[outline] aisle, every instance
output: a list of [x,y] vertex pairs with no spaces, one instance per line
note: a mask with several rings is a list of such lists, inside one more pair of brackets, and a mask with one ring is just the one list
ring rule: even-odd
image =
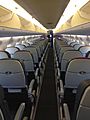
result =
[[56,90],[55,81],[55,77],[54,73],[55,75],[54,66],[54,60],[53,49],[51,48],[49,48],[48,56],[47,59],[45,72],[44,76],[43,83],[40,96],[39,101],[36,112],[35,119],[36,120],[58,120],[58,113],[57,109]]

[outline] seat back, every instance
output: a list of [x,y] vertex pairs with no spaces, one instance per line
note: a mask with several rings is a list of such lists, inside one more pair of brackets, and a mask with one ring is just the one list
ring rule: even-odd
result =
[[13,58],[13,54],[20,49],[16,47],[9,47],[4,50],[7,51],[11,56],[11,58]]
[[80,83],[82,81],[86,79],[89,79],[90,77],[90,59],[86,58],[79,58],[71,60],[67,68],[65,78],[65,88],[71,88],[76,89]]
[[10,58],[10,54],[8,52],[4,51],[0,51],[0,59],[9,58]]
[[77,42],[73,42],[69,45],[72,46],[72,47],[77,44]]
[[24,66],[26,76],[27,80],[27,84],[29,87],[29,85],[31,81],[31,80],[35,78],[35,74],[34,71],[35,73],[34,66],[34,62],[32,56],[29,51],[18,51],[14,54],[14,58],[20,60],[20,63],[21,61]]
[[19,61],[23,63],[24,63],[25,70],[26,72],[30,72],[30,71],[34,72],[34,64],[32,56],[29,51],[27,51],[21,50],[23,51],[18,51],[13,55],[15,59],[21,60]]
[[74,49],[77,50],[81,47],[86,45],[80,44],[76,44],[75,46],[74,44]]
[[60,51],[59,58],[59,63],[61,63],[61,60],[62,56],[64,53],[65,52],[68,50],[74,50],[74,48],[72,47],[62,47]]
[[32,47],[26,47],[28,48],[24,48],[24,50],[28,51],[32,54],[34,62],[37,68],[39,60],[38,54],[36,48]]
[[3,59],[1,60],[0,61],[0,83],[4,89],[5,97],[6,101],[7,100],[10,110],[14,116],[15,114],[15,113],[17,110],[19,106],[22,102],[26,103],[25,112],[26,115],[29,116],[31,111],[31,108],[32,104],[30,98],[28,98],[28,88],[26,84],[26,80],[23,68],[21,63],[19,63],[21,62],[15,59]]
[[21,50],[23,50],[26,46],[21,44],[18,44],[14,46],[18,48]]
[[24,72],[23,68],[21,64],[18,60],[12,59],[1,59],[0,62],[0,84],[5,88],[9,88],[7,89],[14,88],[25,88],[26,86],[26,84]]
[[81,53],[79,51],[73,50],[69,50],[65,52],[64,53],[61,60],[61,71],[66,71],[67,66],[69,62],[70,61],[75,58],[82,57]]
[[41,58],[41,52],[40,47],[37,43],[37,45],[33,45],[30,47],[35,47],[37,51],[39,59]]
[[90,46],[83,46],[79,48],[79,50],[82,54],[85,58],[87,52],[90,51]]
[[86,120],[84,119],[89,120],[90,118],[90,80],[86,80],[82,82],[81,83],[78,88],[76,98],[75,105],[74,109],[73,120]]
[[22,44],[25,45],[27,47],[31,46],[30,45],[30,44],[25,42],[25,43]]

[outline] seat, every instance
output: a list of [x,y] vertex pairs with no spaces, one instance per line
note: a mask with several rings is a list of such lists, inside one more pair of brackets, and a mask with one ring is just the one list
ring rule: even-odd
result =
[[[71,60],[68,65],[67,68],[65,76],[65,81],[64,90],[63,87],[61,83],[63,82],[60,80],[60,95],[63,99],[64,98],[64,102],[66,102],[71,110],[73,109],[75,100],[76,92],[79,85],[83,80],[90,79],[90,59],[88,58],[76,58],[72,60]],[[63,95],[62,91],[63,92],[64,91],[64,96]]]
[[80,44],[76,44],[75,46],[74,44],[74,49],[77,50],[81,47],[86,45]]
[[75,45],[80,43],[77,42],[73,42],[69,45],[73,47]]
[[28,51],[32,54],[35,66],[35,69],[38,68],[39,62],[39,58],[36,48],[32,47],[27,47],[22,50],[24,50]]
[[29,51],[26,51],[22,50],[20,51],[15,52],[15,54],[13,56],[14,58],[20,60],[20,62],[24,65],[24,69],[26,74],[27,82],[28,87],[32,79],[35,79],[35,75],[34,62],[32,56]]
[[82,54],[85,58],[87,52],[90,51],[90,46],[83,46],[79,48],[79,50]]
[[68,88],[77,88],[80,82],[85,79],[89,79],[90,75],[90,71],[89,73],[90,69],[90,59],[88,58],[78,58],[71,60],[67,68],[65,78],[65,87]]
[[5,51],[0,51],[0,59],[9,58],[11,57],[9,53]]
[[67,47],[68,45],[63,41],[56,40],[56,45],[55,45],[57,56],[59,56],[61,48],[63,47]]
[[[68,120],[86,120],[84,119],[89,120],[90,118],[90,79],[88,80],[82,81],[79,85],[77,91],[76,97],[75,104],[74,108],[70,116],[70,113],[69,115],[68,107],[66,103],[63,104],[63,110],[64,110],[62,114],[62,111],[61,113],[63,117],[62,116],[62,120],[65,120],[63,119]],[[63,114],[64,112],[64,116],[63,116]]]
[[[31,99],[30,97],[34,96],[32,95],[33,89],[34,80],[32,80],[30,85],[28,90],[26,83],[26,80],[23,68],[20,62],[20,61],[13,59],[1,59],[0,62],[0,86],[1,84],[4,89],[5,97],[5,98],[7,101],[10,108],[10,110],[14,115],[16,110],[17,109],[20,104],[20,103],[25,102],[26,104],[25,110],[26,112],[26,116],[29,116],[31,111],[32,105]],[[27,95],[29,94],[29,96]],[[29,93],[28,92],[29,90]]]
[[13,54],[20,49],[16,47],[9,47],[4,50],[9,53],[11,57],[12,58],[13,58]]
[[74,50],[74,48],[72,47],[62,47],[60,51],[59,58],[59,63],[61,67],[61,60],[64,53],[65,52],[69,50]]
[[21,44],[18,44],[14,46],[18,48],[21,50],[23,50],[26,46]]
[[82,58],[78,58],[76,59],[71,60],[69,64],[68,65],[66,72],[65,78],[64,93],[64,101],[67,102],[68,102],[68,104],[71,110],[73,107],[74,103],[77,89],[81,81],[82,82],[83,80],[90,79],[90,59]]
[[14,120],[12,119],[17,120],[21,120],[23,117],[23,115],[25,107],[25,103],[21,103],[13,119],[13,116],[10,112],[7,101],[5,100],[4,91],[2,87],[0,85],[0,120]]
[[62,55],[61,64],[61,78],[64,82],[66,70],[69,62],[73,59],[75,58],[82,57],[81,53],[79,51],[73,50],[69,50],[63,53],[65,54]]
[[30,45],[29,43],[25,42],[21,44],[24,45],[27,47],[31,46]]
[[35,47],[37,51],[39,59],[39,63],[41,59],[41,52],[40,48],[38,44],[34,45],[29,46],[31,47]]
[[71,44],[75,41],[70,40],[66,43],[70,46],[70,44]]

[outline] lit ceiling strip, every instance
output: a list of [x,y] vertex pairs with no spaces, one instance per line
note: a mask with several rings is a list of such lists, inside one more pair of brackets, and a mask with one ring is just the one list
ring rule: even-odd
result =
[[6,0],[8,1],[4,0],[0,0],[0,4],[3,8],[4,7],[9,10],[23,18],[31,22],[42,29],[46,31],[48,30],[34,18],[24,9],[18,4],[13,0]]
[[90,0],[70,0],[70,1],[65,10],[58,23],[55,29],[53,30],[56,31],[57,30],[68,20],[82,7]]

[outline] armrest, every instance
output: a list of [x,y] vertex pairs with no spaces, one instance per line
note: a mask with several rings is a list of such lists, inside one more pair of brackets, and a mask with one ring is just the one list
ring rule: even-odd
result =
[[64,110],[65,120],[70,120],[70,116],[68,107],[66,103],[64,103],[63,106]]
[[59,92],[60,98],[64,98],[64,89],[62,80],[60,80],[60,91]]
[[40,72],[38,67],[35,72],[35,79],[36,79],[38,84],[39,84],[39,80],[40,74],[39,76]]
[[56,63],[56,67],[59,68],[59,64],[57,60]]
[[37,77],[39,72],[39,68],[37,68],[35,72],[35,77]]
[[40,75],[43,75],[43,73],[44,75],[45,65],[44,61],[40,61],[39,65]]
[[42,66],[42,61],[40,61],[39,64],[39,68],[43,67]]
[[30,83],[28,91],[30,93],[32,93],[32,91],[35,80],[33,79]]
[[28,92],[28,96],[33,104],[35,97],[35,90],[33,90],[33,87],[35,80],[33,79],[30,84],[29,87]]
[[60,80],[60,70],[61,69],[57,68],[57,80]]
[[25,107],[25,103],[21,103],[21,104],[18,109],[15,116],[14,120],[21,120],[24,112]]

